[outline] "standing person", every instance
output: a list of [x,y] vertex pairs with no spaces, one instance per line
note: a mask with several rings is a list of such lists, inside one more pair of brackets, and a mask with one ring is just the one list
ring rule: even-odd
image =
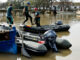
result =
[[13,23],[13,15],[12,17],[13,13],[13,9],[12,4],[10,4],[7,10],[7,23],[11,25],[8,25],[11,27]]
[[55,17],[57,13],[56,9],[56,6],[53,6],[53,13]]
[[24,6],[23,13],[26,17],[26,20],[22,23],[25,24],[25,23],[28,19],[29,16],[32,26],[33,25],[32,21],[32,17],[30,16],[29,11],[30,2],[27,2],[27,6]]
[[37,8],[33,9],[35,10],[35,23],[37,27],[40,27],[40,13]]

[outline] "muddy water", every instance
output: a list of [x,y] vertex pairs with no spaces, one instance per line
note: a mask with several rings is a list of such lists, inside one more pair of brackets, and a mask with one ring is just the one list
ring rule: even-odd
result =
[[[69,49],[65,50],[61,50],[59,51],[61,52],[57,53],[50,51],[44,56],[35,56],[33,55],[31,59],[27,59],[26,57],[19,55],[21,54],[16,55],[3,53],[0,53],[0,60],[80,60],[80,16],[79,15],[71,14],[57,14],[57,15],[55,18],[53,15],[45,14],[46,15],[41,15],[41,25],[45,25],[49,24],[50,25],[55,23],[56,21],[61,20],[62,20],[64,24],[69,24],[71,27],[68,32],[58,32],[57,35],[58,37],[56,38],[61,38],[69,40],[72,44],[72,47]],[[17,16],[14,18],[16,26],[18,27],[18,26],[25,18],[22,16]],[[6,18],[4,17],[0,17],[1,22],[6,21]],[[29,20],[26,24],[31,25]],[[33,14],[32,15],[34,18]]]

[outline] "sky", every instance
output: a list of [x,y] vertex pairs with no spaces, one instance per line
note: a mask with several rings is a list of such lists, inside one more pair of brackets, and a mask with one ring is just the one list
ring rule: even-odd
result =
[[74,2],[80,2],[80,0],[74,0]]
[[0,2],[7,2],[7,0],[0,0]]
[[[80,2],[80,0],[72,0],[70,1],[76,2]],[[56,0],[58,1],[60,0]]]
[[[8,0],[0,0],[0,2],[6,2]],[[75,2],[80,2],[80,0],[72,0]]]

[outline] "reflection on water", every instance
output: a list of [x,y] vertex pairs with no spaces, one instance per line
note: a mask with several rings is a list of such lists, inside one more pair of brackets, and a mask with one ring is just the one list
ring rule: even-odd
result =
[[60,53],[56,53],[58,54],[55,56],[60,56],[65,57],[71,54],[73,52],[69,49],[65,50],[64,48],[64,50],[60,50]]
[[[44,56],[34,56],[33,54],[32,59],[27,59],[27,58],[23,56],[18,56],[21,54],[17,55],[7,54],[1,53],[0,56],[0,60],[6,60],[4,59],[9,60],[79,60],[80,58],[80,47],[79,49],[80,45],[80,17],[78,17],[79,15],[78,16],[74,15],[69,14],[71,15],[65,14],[57,14],[57,15],[55,18],[53,15],[45,14],[46,15],[41,15],[41,22],[40,20],[42,26],[43,25],[50,25],[55,23],[56,21],[61,20],[62,20],[64,24],[69,24],[71,27],[68,32],[58,32],[57,34],[58,38],[63,38],[68,40],[72,43],[72,47],[68,50],[59,50],[61,51],[57,53],[50,51]],[[14,20],[15,22],[14,23],[16,24],[17,28],[19,24],[23,22],[24,19],[25,21],[25,17],[21,16],[15,16]],[[2,22],[6,21],[6,18],[4,17],[0,17],[1,21]],[[29,19],[27,23],[26,21],[26,24],[31,25]],[[33,14],[32,15],[34,18]]]
[[61,51],[57,53],[50,51],[44,56],[40,57],[42,56],[33,56],[33,60],[38,60],[36,59],[41,60],[57,60],[56,57],[58,56],[62,57],[66,57],[70,54],[71,54],[72,51],[68,49],[69,50],[59,50]]
[[17,59],[17,55],[10,54],[6,53],[0,53],[0,60],[16,60]]
[[60,38],[63,36],[69,36],[70,32],[68,31],[64,32],[57,32],[57,36]]

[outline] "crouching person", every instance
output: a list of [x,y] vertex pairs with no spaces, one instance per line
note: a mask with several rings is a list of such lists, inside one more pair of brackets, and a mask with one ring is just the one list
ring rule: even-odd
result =
[[40,27],[40,13],[37,8],[33,9],[35,10],[35,23],[37,27]]

